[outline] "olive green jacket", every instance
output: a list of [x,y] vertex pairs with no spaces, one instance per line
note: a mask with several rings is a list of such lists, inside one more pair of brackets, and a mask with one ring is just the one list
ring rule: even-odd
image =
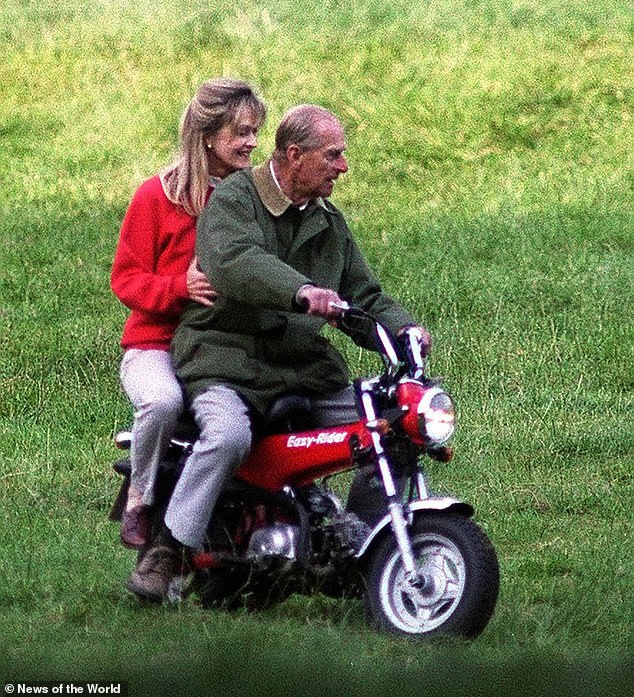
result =
[[345,387],[350,382],[343,357],[320,332],[325,321],[302,313],[294,304],[295,294],[302,285],[309,283],[333,289],[344,299],[373,313],[392,331],[415,322],[405,310],[384,294],[368,267],[341,214],[328,200],[317,199],[301,211],[292,205],[274,181],[268,162],[259,167],[235,173],[219,184],[198,222],[196,251],[200,266],[219,295],[212,309],[192,302],[186,306],[172,344],[172,355],[177,372],[191,398],[211,384],[222,383],[235,389],[258,411],[263,412],[270,400],[287,391],[325,394]]

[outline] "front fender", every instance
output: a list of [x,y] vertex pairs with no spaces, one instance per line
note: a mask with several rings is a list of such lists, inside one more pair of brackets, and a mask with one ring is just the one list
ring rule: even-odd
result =
[[[474,513],[474,508],[469,504],[451,497],[433,497],[412,502],[406,506],[406,517],[407,525],[410,527],[417,513],[428,511],[453,511],[465,517],[471,517]],[[357,558],[361,558],[371,546],[373,542],[383,530],[391,524],[391,514],[386,514],[372,529],[362,546],[355,556]]]

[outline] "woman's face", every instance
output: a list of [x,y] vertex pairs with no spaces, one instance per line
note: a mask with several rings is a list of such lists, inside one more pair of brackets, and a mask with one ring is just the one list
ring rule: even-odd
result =
[[251,163],[251,153],[257,144],[257,135],[259,128],[258,120],[252,109],[243,109],[237,120],[223,126],[219,131],[205,138],[205,142],[207,149],[210,175],[223,178],[235,171],[248,167]]

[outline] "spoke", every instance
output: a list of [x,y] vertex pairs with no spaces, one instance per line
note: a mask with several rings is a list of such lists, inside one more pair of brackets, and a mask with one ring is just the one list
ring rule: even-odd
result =
[[432,608],[428,607],[423,607],[415,603],[416,611],[416,622],[420,624],[426,624],[431,620],[432,616]]
[[440,618],[448,613],[451,614],[451,605],[447,608],[447,602],[440,602],[440,601],[433,606],[430,610],[430,616],[429,621],[436,621]]
[[454,582],[448,582],[443,593],[439,599],[439,602],[447,601],[451,601],[455,600],[458,596],[460,591],[460,585]]
[[435,581],[442,577],[445,581],[447,577],[444,560],[435,557],[428,560],[426,564],[419,569],[419,574],[433,577]]
[[[412,617],[412,621],[420,626],[425,626],[434,621],[443,614],[446,604],[452,602],[454,598],[438,598],[433,604],[425,604],[421,602],[417,602],[418,598],[416,592],[411,592],[409,597],[415,610],[415,615],[408,613]],[[403,605],[404,609],[407,610],[406,606]]]
[[442,556],[443,546],[436,544],[432,546],[427,546],[420,550],[419,558],[419,562],[423,565],[430,562],[428,561],[438,556]]
[[404,620],[408,616],[408,623],[421,624],[427,623],[431,618],[433,612],[433,608],[423,602],[419,592],[407,583],[399,583],[400,595],[395,599],[400,611],[400,613]]
[[459,584],[460,580],[459,566],[456,563],[452,564],[449,563],[449,560],[446,556],[443,561],[443,572],[449,584],[450,583],[454,583]]

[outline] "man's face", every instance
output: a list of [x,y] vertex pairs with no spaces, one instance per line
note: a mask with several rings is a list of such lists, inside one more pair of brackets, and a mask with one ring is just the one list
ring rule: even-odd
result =
[[294,188],[301,198],[307,200],[319,197],[327,198],[332,193],[335,181],[339,175],[347,172],[348,166],[344,153],[346,148],[345,137],[342,126],[335,120],[327,119],[320,126],[321,143],[319,147],[302,151],[296,162],[296,167],[293,178]]
[[237,120],[224,126],[214,134],[206,138],[210,175],[222,178],[233,172],[251,166],[251,153],[257,144],[258,122],[254,113],[249,109],[244,109]]

